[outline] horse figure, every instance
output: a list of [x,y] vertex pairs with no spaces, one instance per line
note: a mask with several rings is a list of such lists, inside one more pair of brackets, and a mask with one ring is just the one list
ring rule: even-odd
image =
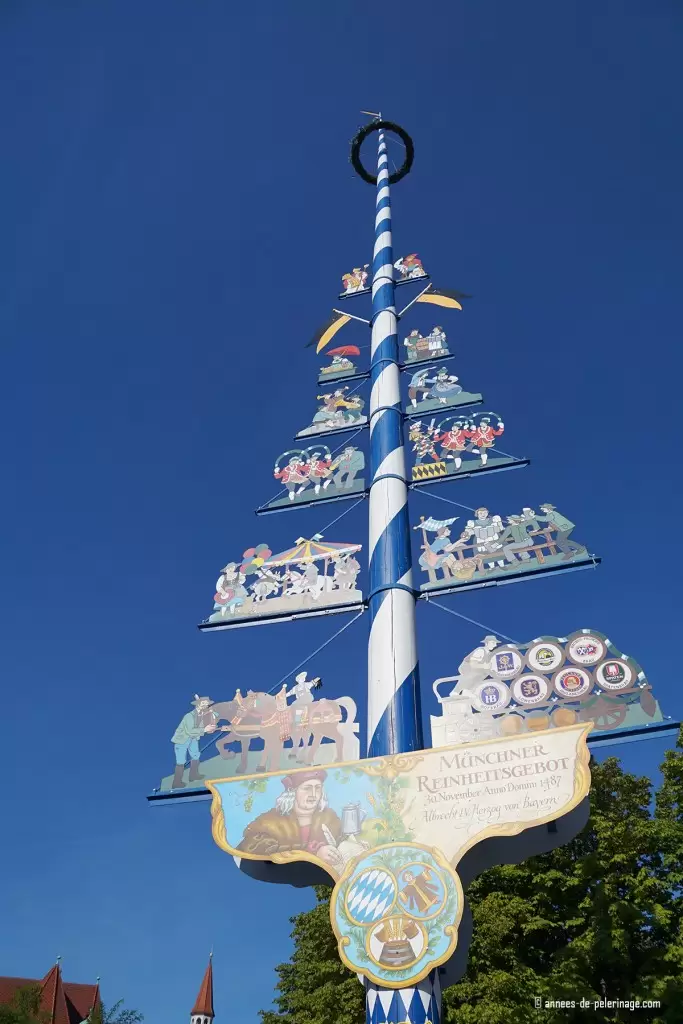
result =
[[313,599],[317,599],[323,593],[327,593],[334,589],[332,578],[316,572],[315,576],[307,576],[306,572],[298,572],[293,570],[289,570],[287,577],[289,585],[285,592],[284,596],[301,596],[307,594],[311,594]]
[[[353,746],[356,742],[353,726],[356,714],[356,704],[351,698],[342,697],[333,700],[324,698],[316,701],[306,702],[295,701],[290,707],[293,716],[293,727],[292,732],[293,752],[289,755],[302,764],[315,764],[320,745],[325,738],[335,740],[335,761],[356,759],[357,755]],[[346,719],[342,721],[342,710],[346,711]]]
[[268,574],[261,571],[255,583],[251,584],[250,589],[254,596],[254,602],[258,604],[274,594],[278,594],[283,582],[281,577],[276,573]]
[[[217,716],[216,721],[227,721],[230,727],[228,731],[222,732],[215,743],[220,756],[226,759],[233,757],[235,753],[227,749],[230,743],[240,742],[241,756],[237,774],[246,773],[250,741],[261,738],[265,744],[255,771],[262,772],[279,769],[285,741],[291,737],[294,746],[290,756],[302,764],[313,764],[323,738],[333,739],[335,743],[335,760],[354,759],[352,754],[348,757],[349,743],[355,741],[353,726],[356,712],[355,701],[345,697],[334,700],[325,699],[304,704],[296,702],[285,709],[278,709],[275,695],[249,692],[246,697],[214,704],[211,710]],[[346,720],[343,720],[342,710],[346,711]]]
[[360,570],[360,565],[358,561],[350,555],[340,556],[335,562],[334,575],[333,577],[334,583],[340,590],[351,590],[355,589],[356,580]]

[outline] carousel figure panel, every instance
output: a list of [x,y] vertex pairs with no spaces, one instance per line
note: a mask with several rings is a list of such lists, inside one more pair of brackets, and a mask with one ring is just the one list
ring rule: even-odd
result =
[[291,548],[275,554],[264,542],[243,552],[242,559],[224,565],[216,584],[213,612],[203,625],[216,627],[246,620],[270,619],[348,605],[361,604],[363,598],[357,582],[361,566],[356,556],[361,550],[361,544],[346,542],[327,542],[320,533],[309,539],[300,537]]
[[506,735],[527,734],[580,723],[592,723],[594,737],[615,730],[637,729],[665,720],[643,670],[635,660],[623,654],[601,632],[583,629],[566,637],[542,637],[522,645],[503,643],[491,635],[463,659],[455,676],[441,678],[432,685],[441,707],[441,714],[431,717],[432,745],[438,747],[459,743],[470,743]]
[[319,443],[304,449],[292,449],[279,456],[275,464],[273,475],[285,488],[287,495],[274,497],[264,508],[279,509],[313,502],[346,498],[363,493],[366,487],[363,474],[366,465],[364,451],[350,444],[337,452],[332,452],[327,445]]
[[585,545],[573,539],[574,523],[550,503],[542,503],[537,511],[529,507],[523,508],[520,513],[507,516],[506,520],[484,507],[476,508],[473,518],[465,521],[462,530],[451,529],[460,517],[443,520],[422,517],[414,529],[421,531],[422,540],[419,564],[428,581],[420,586],[423,591],[453,590],[460,586],[482,584],[511,576],[554,571],[562,568],[596,564],[596,557],[590,554]]
[[207,780],[249,775],[288,769],[303,766],[326,764],[357,759],[360,754],[356,702],[349,696],[334,698],[321,696],[322,680],[303,671],[289,685],[285,682],[276,694],[238,688],[232,699],[214,701],[211,697],[196,695],[172,736],[175,767],[173,773],[161,779],[160,792],[174,794],[189,789],[205,790]]

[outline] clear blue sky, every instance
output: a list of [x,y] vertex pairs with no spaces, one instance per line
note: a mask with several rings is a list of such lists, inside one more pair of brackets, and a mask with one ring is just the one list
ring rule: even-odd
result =
[[[351,173],[347,148],[365,106],[398,120],[415,137],[415,170],[394,192],[396,253],[419,251],[437,284],[474,293],[464,312],[440,315],[458,351],[458,370],[506,420],[505,450],[534,460],[526,470],[443,486],[439,493],[505,514],[550,499],[579,524],[576,533],[605,559],[599,570],[447,599],[452,607],[520,641],[594,626],[641,661],[667,713],[680,717],[676,571],[680,565],[680,301],[683,15],[674,0],[561,4],[440,2],[347,8],[314,2],[245,4],[164,0],[55,3],[5,0],[0,9],[0,94],[3,153],[0,174],[0,309],[3,506],[2,605],[3,839],[0,845],[0,974],[42,975],[61,953],[67,978],[86,982],[101,973],[105,1000],[124,998],[153,1024],[186,1021],[212,944],[215,948],[217,1017],[255,1024],[257,1009],[269,1006],[274,965],[290,953],[288,916],[312,904],[311,893],[261,885],[240,875],[211,839],[208,805],[154,810],[144,798],[172,763],[170,736],[194,691],[227,698],[237,685],[268,688],[343,622],[339,619],[201,636],[194,625],[209,612],[218,568],[253,543],[282,547],[326,524],[342,506],[255,519],[251,511],[273,494],[272,463],[313,411],[317,359],[303,345],[335,303],[340,274],[372,255],[373,192]],[[433,608],[419,607],[426,712],[432,679],[453,672],[482,631]],[[364,697],[366,618],[311,667],[325,678],[326,692]],[[665,745],[660,741],[623,748],[625,765],[654,776]],[[365,540],[365,506],[358,507],[328,537]],[[449,507],[416,494],[412,514],[446,514]]]

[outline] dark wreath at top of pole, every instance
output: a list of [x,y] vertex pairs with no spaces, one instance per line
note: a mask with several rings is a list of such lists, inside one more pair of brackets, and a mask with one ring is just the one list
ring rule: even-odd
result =
[[371,133],[382,130],[392,132],[399,136],[405,147],[405,156],[404,161],[400,168],[389,176],[389,183],[393,184],[399,181],[407,175],[411,169],[414,158],[414,146],[412,140],[406,131],[395,123],[385,120],[377,119],[361,128],[351,142],[351,163],[357,174],[366,182],[373,185],[377,185],[377,177],[369,172],[363,167],[360,157],[360,149],[363,142]]

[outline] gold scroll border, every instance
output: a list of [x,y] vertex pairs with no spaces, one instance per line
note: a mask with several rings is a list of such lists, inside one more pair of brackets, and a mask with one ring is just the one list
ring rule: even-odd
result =
[[[464,890],[459,876],[440,849],[422,844],[401,841],[394,843],[383,844],[349,861],[334,887],[330,901],[330,920],[333,932],[338,942],[338,953],[344,965],[356,974],[361,974],[380,987],[395,989],[409,987],[417,984],[425,978],[430,972],[450,959],[457,945],[458,932],[464,911]],[[454,921],[443,926],[444,934],[450,936],[450,941],[443,955],[427,961],[426,966],[417,973],[403,979],[394,981],[374,974],[372,970],[354,963],[347,959],[344,949],[351,941],[348,937],[341,935],[336,926],[334,913],[339,890],[344,883],[349,881],[363,856],[369,856],[386,849],[393,849],[398,846],[411,848],[432,854],[441,869],[447,872],[455,885],[458,901],[458,911]],[[416,919],[421,924],[422,919]]]
[[[559,808],[544,817],[527,822],[490,826],[475,836],[454,855],[450,865],[455,869],[468,851],[484,839],[517,835],[528,829],[548,823],[566,815],[576,808],[590,791],[591,778],[589,766],[590,754],[587,744],[588,733],[593,729],[594,723],[590,722],[583,725],[582,732],[577,736],[576,753],[576,761],[574,775],[574,790],[571,798]],[[573,725],[544,731],[529,736],[539,736],[549,733],[553,734],[577,730],[577,725]],[[492,744],[511,737],[501,737],[487,742]]]
[[[312,853],[304,851],[288,851],[266,855],[246,853],[228,844],[221,796],[216,787],[219,783],[228,783],[285,776],[313,770],[351,767],[359,769],[369,775],[391,778],[408,771],[421,762],[426,754],[459,750],[468,751],[474,745],[467,743],[427,749],[416,753],[391,755],[366,761],[334,762],[330,765],[314,766],[303,766],[285,771],[252,774],[206,781],[207,787],[212,794],[211,812],[212,818],[212,835],[217,845],[227,853],[237,858],[257,861],[268,861],[278,864],[284,864],[301,861],[314,864],[322,868],[337,883],[337,877],[330,871],[330,866]],[[513,836],[527,829],[553,821],[574,809],[587,794],[590,788],[590,772],[588,766],[590,755],[585,738],[593,727],[593,722],[583,725],[583,734],[578,737],[574,783],[574,792],[571,800],[557,811],[531,822],[501,826],[493,825],[479,833],[453,857],[451,864],[454,869],[466,852],[483,839],[495,836]],[[528,735],[538,737],[547,733],[553,735],[577,729],[575,724]],[[487,745],[509,741],[518,737],[497,737],[497,739],[482,741]]]
[[286,851],[267,855],[247,853],[231,846],[226,840],[226,828],[221,796],[216,786],[221,783],[241,782],[253,779],[266,779],[274,777],[282,777],[312,770],[350,767],[357,768],[369,775],[393,778],[402,773],[409,771],[423,760],[424,754],[431,751],[422,751],[414,754],[401,754],[375,758],[364,763],[359,761],[335,762],[329,765],[311,765],[278,772],[258,773],[223,779],[207,780],[206,785],[212,795],[211,809],[213,838],[217,845],[227,853],[238,858],[257,861],[268,861],[279,864],[285,864],[300,861],[314,864],[322,868],[336,883],[337,877],[330,869],[330,865],[308,851]]

